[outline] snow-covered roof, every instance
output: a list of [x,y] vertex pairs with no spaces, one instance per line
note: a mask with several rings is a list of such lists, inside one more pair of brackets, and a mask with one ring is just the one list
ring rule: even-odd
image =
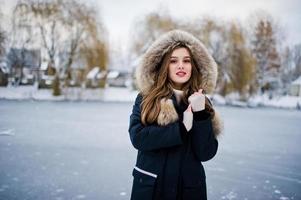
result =
[[107,76],[108,79],[113,79],[118,77],[119,73],[118,71],[110,71]]
[[95,78],[97,74],[98,74],[100,70],[99,67],[95,67],[90,71],[89,72],[87,75],[87,78],[90,79],[91,79]]
[[294,85],[301,85],[301,75],[300,77],[296,79],[296,80],[291,83]]
[[0,62],[0,68],[3,73],[8,74],[9,72],[9,70],[6,63],[4,62]]
[[43,61],[40,66],[40,69],[43,70],[47,70],[48,64],[47,62]]
[[1,71],[4,73],[8,74],[9,72],[9,70],[7,66],[3,64],[4,65],[0,64]]
[[98,73],[96,77],[97,79],[101,79],[105,77],[106,73],[107,72],[103,71],[99,73]]

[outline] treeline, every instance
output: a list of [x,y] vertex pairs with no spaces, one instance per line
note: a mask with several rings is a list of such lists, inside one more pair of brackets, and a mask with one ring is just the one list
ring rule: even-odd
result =
[[176,19],[172,17],[166,11],[162,12],[153,12],[136,21],[131,35],[134,40],[131,47],[131,50],[137,58],[145,52],[150,44],[163,33],[173,29],[182,29],[190,32],[201,40],[209,49],[218,64],[219,75],[217,86],[217,92],[224,96],[235,92],[242,101],[253,95],[267,93],[272,96],[285,94],[291,82],[301,75],[301,44],[290,46],[284,43],[285,34],[278,23],[276,23],[272,16],[263,11],[259,11],[251,15],[247,23],[243,24],[236,20],[230,20],[226,21],[219,18],[209,17],[202,17],[188,21]]
[[[137,61],[155,39],[165,32],[174,29],[182,29],[190,32],[197,37],[206,45],[218,64],[219,75],[216,92],[224,96],[231,94],[237,94],[242,101],[253,95],[267,93],[271,95],[282,95],[286,93],[291,82],[301,75],[301,44],[287,45],[285,41],[285,32],[272,16],[263,11],[254,12],[244,24],[237,20],[225,20],[213,17],[203,16],[188,21],[172,17],[167,10],[153,12],[139,17],[133,25],[129,40],[132,45],[126,54],[130,54],[130,61],[125,61],[126,65],[136,65]],[[55,94],[60,94],[60,89],[68,86],[72,77],[72,66],[77,62],[80,70],[79,81],[84,82],[87,74],[93,67],[97,66],[102,70],[106,70],[109,60],[108,34],[99,15],[99,8],[80,0],[21,0],[14,6],[9,29],[0,29],[0,58],[11,49],[16,48],[21,51],[20,56],[24,55],[27,49],[41,49],[42,61],[48,63],[46,74],[56,77],[54,84]],[[19,61],[13,64],[15,70],[10,73],[23,73],[24,63]],[[110,58],[118,60],[122,55]],[[1,22],[2,17],[0,13]]]
[[[90,5],[83,1],[75,0],[20,0],[14,6],[8,29],[0,31],[0,53],[4,54],[6,49],[6,53],[12,49],[16,49],[19,51],[11,51],[16,52],[21,55],[9,55],[12,56],[25,56],[25,52],[31,49],[37,49],[41,52],[42,62],[48,62],[46,75],[51,75],[56,77],[55,81],[61,81],[64,83],[56,83],[53,85],[67,87],[71,79],[71,66],[76,63],[80,63],[78,67],[82,71],[80,76],[83,80],[85,76],[93,67],[97,66],[102,70],[107,69],[108,55],[107,33],[102,23],[97,7]],[[16,63],[11,63],[14,69],[11,73],[16,73],[20,72],[22,79],[23,68],[27,59],[15,59]]]

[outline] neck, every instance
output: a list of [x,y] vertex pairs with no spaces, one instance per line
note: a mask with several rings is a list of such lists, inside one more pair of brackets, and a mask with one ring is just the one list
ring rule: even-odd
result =
[[182,100],[184,91],[173,88],[173,91],[175,95],[176,99],[178,103]]
[[183,84],[179,84],[171,83],[172,88],[178,90],[182,90],[183,88]]

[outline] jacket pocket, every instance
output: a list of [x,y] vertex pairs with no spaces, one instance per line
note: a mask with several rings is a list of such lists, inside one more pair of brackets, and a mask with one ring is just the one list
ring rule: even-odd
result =
[[151,200],[153,199],[154,189],[156,181],[157,175],[155,174],[139,168],[137,167],[135,167],[132,174],[134,178],[131,196],[131,200],[142,200],[140,199],[147,200]]

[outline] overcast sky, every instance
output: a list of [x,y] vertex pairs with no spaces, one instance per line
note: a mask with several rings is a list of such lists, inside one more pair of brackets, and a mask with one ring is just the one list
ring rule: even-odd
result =
[[[285,31],[287,39],[290,44],[301,43],[301,0],[86,0],[98,8],[101,16],[109,35],[110,44],[124,47],[128,44],[130,27],[133,29],[133,22],[149,12],[157,10],[162,7],[168,10],[173,17],[180,19],[192,19],[198,16],[207,15],[218,17],[218,19],[238,19],[243,22],[251,13],[259,9],[267,10],[280,24]],[[2,12],[6,13],[8,9],[17,0],[0,0]]]
[[132,24],[135,20],[149,12],[157,10],[161,7],[167,8],[172,16],[181,19],[191,19],[206,14],[218,17],[221,19],[238,19],[243,22],[251,13],[259,9],[267,10],[282,26],[286,32],[287,38],[290,43],[294,43],[301,42],[301,0],[149,0],[102,0],[104,1],[90,0],[101,7],[100,11],[105,24],[109,32],[111,42],[126,43],[129,33],[130,28],[133,28]]

